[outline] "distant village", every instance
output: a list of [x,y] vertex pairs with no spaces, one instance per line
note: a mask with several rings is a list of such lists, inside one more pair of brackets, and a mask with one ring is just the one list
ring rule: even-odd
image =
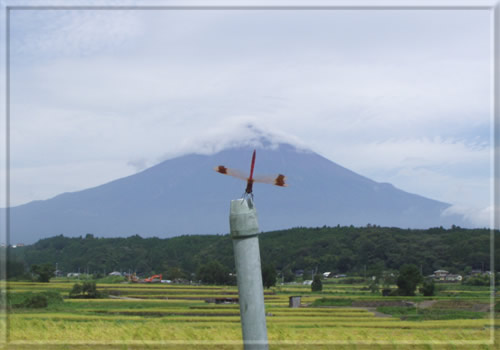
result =
[[[460,282],[465,278],[459,274],[453,274],[445,270],[436,270],[433,274],[424,276],[437,282]],[[358,276],[349,276],[345,274],[338,274],[331,272],[325,272],[321,274],[324,279],[333,279],[351,277],[360,277]],[[466,276],[472,276],[485,275],[490,276],[492,275],[491,271],[484,271],[480,269],[472,269]],[[109,272],[107,276],[120,276],[125,277],[129,280],[135,276],[135,274],[117,271]],[[74,272],[66,273],[66,277],[71,278],[78,278],[86,273]],[[296,277],[303,277],[304,273],[304,270],[296,270],[294,273]],[[56,277],[60,277],[64,276],[63,272],[57,269],[54,274]],[[164,280],[160,278],[157,282],[166,283],[172,283],[176,281]],[[308,279],[301,282],[305,285],[311,285],[313,281]],[[394,273],[390,275],[394,278]]]
[[[432,279],[436,282],[461,282],[464,277],[458,274],[453,274],[445,270],[436,270],[433,274],[425,276],[430,279]],[[323,272],[322,275],[324,279],[340,278],[349,277],[345,274],[337,274],[330,272]],[[491,271],[484,271],[480,269],[474,269],[469,272],[468,276],[472,276],[485,275],[491,276]],[[304,271],[302,270],[297,270],[295,274],[298,276],[302,276]],[[312,284],[312,280],[304,280],[303,284],[309,285]]]
[[[437,282],[460,282],[464,279],[463,275],[450,273],[449,271],[438,269],[433,274],[424,276]],[[334,279],[338,278],[355,277],[344,274],[340,274],[332,272],[324,272],[322,275],[324,279]],[[483,275],[492,276],[492,271],[484,271],[480,269],[472,269],[466,276],[476,276]],[[115,271],[108,274],[110,276],[123,276],[130,280],[132,277],[131,273]],[[78,278],[86,273],[74,272],[66,273],[66,277]],[[296,277],[303,277],[304,273],[304,270],[300,269],[293,272]],[[64,273],[56,267],[54,274],[56,277],[60,277],[64,276]],[[23,247],[26,245],[22,243],[18,243],[8,246],[12,248]],[[312,284],[312,280],[304,280],[302,284],[308,285]],[[160,279],[162,283],[172,283],[173,281]],[[6,243],[1,243],[0,247],[6,247]]]

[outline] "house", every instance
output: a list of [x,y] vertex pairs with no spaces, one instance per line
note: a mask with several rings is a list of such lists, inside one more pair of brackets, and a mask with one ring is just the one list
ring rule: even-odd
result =
[[303,283],[303,285],[312,285],[313,281],[311,280],[304,280]]
[[122,275],[121,273],[117,271],[114,271],[108,274],[110,276],[122,276]]
[[434,271],[434,277],[441,279],[439,278],[444,278],[445,276],[449,274],[449,272],[445,270],[438,270]]
[[449,274],[445,276],[445,281],[449,282],[453,282],[462,281],[462,276],[457,274]]
[[330,272],[324,272],[323,274],[323,278],[328,278],[332,277],[332,273]]
[[491,276],[492,272],[490,271],[484,271],[481,269],[474,269],[468,274],[471,275],[486,275]]
[[435,273],[433,274],[428,276],[436,281],[451,282],[455,282],[462,281],[462,276],[457,274],[450,274],[448,271],[444,270],[437,270],[433,272]]
[[78,273],[69,273],[68,272],[67,277],[78,277],[82,274]]

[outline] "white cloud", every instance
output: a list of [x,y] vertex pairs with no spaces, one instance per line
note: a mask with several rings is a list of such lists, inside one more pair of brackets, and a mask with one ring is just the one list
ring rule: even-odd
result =
[[338,143],[336,147],[324,155],[328,158],[377,181],[390,183],[403,190],[446,202],[476,207],[482,207],[488,205],[490,196],[492,190],[490,180],[490,155],[491,149],[487,145],[470,143],[463,140],[437,138],[394,139],[378,143],[358,144],[354,141],[350,143]]
[[12,53],[23,60],[36,59],[48,59],[56,57],[75,56],[80,58],[99,53],[115,50],[129,41],[137,38],[141,31],[142,24],[138,17],[131,11],[114,10],[111,16],[108,10],[82,10],[70,9],[66,10],[56,9],[32,10],[24,9],[11,11],[11,41]]
[[128,165],[132,166],[138,172],[148,168],[148,163],[146,159],[144,158],[138,158],[140,159],[136,159],[128,161],[127,164]]
[[[190,153],[207,154],[213,154],[227,148],[244,146],[248,145],[256,147],[276,147],[281,143],[287,143],[293,145],[300,151],[307,151],[308,147],[304,141],[297,137],[278,130],[271,129],[265,121],[251,116],[234,116],[227,119],[216,125],[211,126],[207,125],[207,128],[195,130],[191,133],[168,152],[165,153],[159,160],[163,160]],[[263,137],[267,141],[271,141],[271,145],[264,145],[262,142]]]
[[[444,216],[457,214],[462,216],[476,227],[493,228],[494,226],[494,220],[493,216],[500,217],[500,210],[498,207],[495,211],[493,206],[490,206],[482,208],[469,207],[461,205],[453,205],[445,210],[443,213]],[[500,226],[499,226],[494,229],[500,229]]]
[[[438,136],[430,138],[426,137],[406,138],[393,138],[377,142],[371,142],[364,144],[359,144],[354,141],[338,151],[330,153],[330,157],[335,157],[357,168],[368,169],[392,167],[406,168],[431,167],[446,167],[460,165],[472,164],[479,165],[484,171],[484,166],[489,167],[490,155],[491,150],[488,144],[484,143],[472,143],[462,139],[444,138]],[[357,159],[349,160],[349,153],[359,154],[363,153],[365,157]]]

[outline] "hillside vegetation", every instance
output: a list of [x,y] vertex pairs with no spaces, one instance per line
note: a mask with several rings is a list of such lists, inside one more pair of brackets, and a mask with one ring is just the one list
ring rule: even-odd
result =
[[[260,234],[261,257],[264,264],[269,264],[281,271],[309,270],[328,271],[340,273],[374,275],[386,270],[395,270],[408,263],[421,267],[424,274],[429,274],[438,269],[445,269],[451,272],[459,273],[472,269],[490,270],[490,247],[491,231],[487,229],[465,229],[458,227],[417,230],[382,227],[369,225],[365,227],[330,227],[310,228],[300,227]],[[164,273],[173,269],[188,277],[208,262],[217,261],[230,270],[234,270],[234,258],[230,235],[188,235],[168,239],[152,238],[142,238],[137,235],[126,238],[97,238],[88,233],[85,237],[69,238],[61,235],[41,240],[32,245],[8,249],[9,261],[8,274],[11,279],[28,271],[32,264],[55,263],[62,272],[73,272],[108,273],[112,271],[135,272],[139,274]],[[495,240],[496,264],[500,266],[499,238]]]

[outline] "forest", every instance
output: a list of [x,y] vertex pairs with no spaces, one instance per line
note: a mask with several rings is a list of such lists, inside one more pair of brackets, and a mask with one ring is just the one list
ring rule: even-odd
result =
[[[273,266],[277,271],[289,274],[298,270],[322,272],[327,271],[340,274],[378,276],[384,271],[395,271],[405,264],[413,264],[419,267],[424,275],[432,274],[434,270],[443,269],[453,273],[466,273],[473,269],[490,270],[491,236],[495,235],[495,263],[500,266],[500,246],[498,238],[499,231],[492,231],[488,229],[466,229],[456,226],[446,229],[441,227],[423,230],[394,228],[369,225],[363,227],[344,226],[307,228],[300,227],[263,233],[259,234],[262,264],[266,266]],[[230,272],[235,270],[231,237],[227,235],[188,235],[165,239],[157,238],[143,238],[138,235],[122,238],[100,238],[88,233],[84,236],[71,238],[60,235],[40,240],[34,244],[20,247],[2,247],[1,253],[8,256],[7,273],[8,279],[15,279],[27,274],[31,266],[49,263],[55,265],[61,273],[78,272],[105,275],[113,271],[136,272],[139,276],[162,272],[165,276],[190,278],[208,264],[220,264]]]

